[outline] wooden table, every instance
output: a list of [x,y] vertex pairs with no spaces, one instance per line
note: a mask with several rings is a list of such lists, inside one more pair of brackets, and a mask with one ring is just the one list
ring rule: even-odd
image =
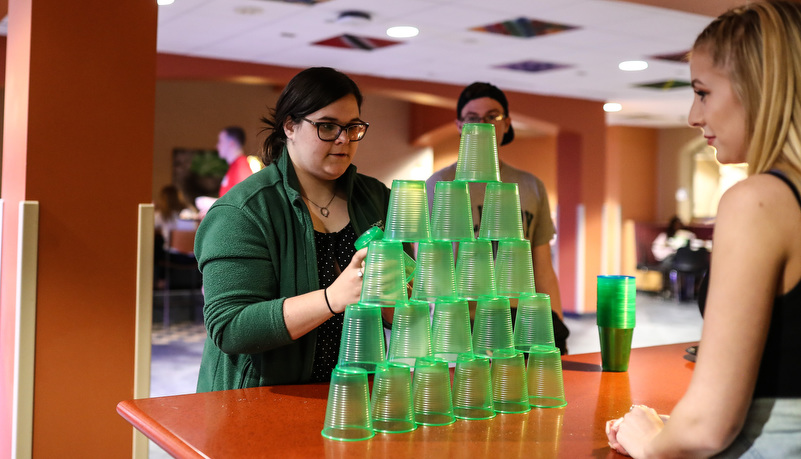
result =
[[624,415],[632,404],[647,404],[661,413],[669,413],[688,386],[694,364],[685,358],[685,349],[692,343],[632,349],[628,373],[601,372],[599,353],[572,355],[563,357],[563,374],[567,407],[554,409],[534,409],[524,414],[498,414],[494,419],[478,421],[457,420],[453,425],[432,427],[420,426],[413,433],[377,434],[368,441],[342,442],[325,439],[320,433],[324,422],[328,393],[328,384],[276,386],[124,401],[117,405],[118,413],[166,451],[178,458],[220,458],[278,457],[282,458],[341,457],[522,457],[538,458],[619,457],[608,448],[604,427],[606,420]]

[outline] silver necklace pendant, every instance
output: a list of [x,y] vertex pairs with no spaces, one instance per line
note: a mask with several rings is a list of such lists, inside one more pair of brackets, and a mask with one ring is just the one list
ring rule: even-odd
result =
[[301,196],[305,199],[310,203],[319,209],[320,213],[323,217],[328,217],[330,213],[329,208],[328,208],[331,204],[336,196],[336,193],[334,193],[329,201],[326,206],[320,206],[312,201],[307,197],[301,194]]

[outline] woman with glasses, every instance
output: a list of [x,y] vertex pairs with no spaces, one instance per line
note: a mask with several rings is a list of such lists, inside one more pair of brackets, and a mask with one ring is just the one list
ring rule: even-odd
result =
[[[499,168],[501,182],[518,183],[521,202],[524,236],[531,243],[536,290],[540,293],[549,294],[552,310],[552,317],[556,345],[563,355],[567,353],[567,339],[569,331],[562,320],[561,297],[557,278],[552,262],[550,243],[555,234],[555,228],[551,216],[547,193],[543,182],[531,173],[515,168],[500,159]],[[481,82],[475,82],[464,88],[458,99],[456,111],[456,125],[460,133],[463,125],[467,123],[488,123],[495,125],[496,139],[499,147],[509,144],[515,139],[506,96],[502,90],[492,84]],[[481,210],[484,201],[485,185],[470,183],[470,192],[474,228],[477,235],[480,226]],[[435,172],[426,182],[428,196],[433,197],[437,181],[451,181],[455,179],[456,163]]]
[[361,265],[367,250],[354,251],[355,237],[375,225],[381,226],[388,210],[389,189],[376,179],[359,174],[351,163],[369,126],[360,116],[362,96],[356,84],[347,76],[331,68],[309,68],[293,77],[281,94],[270,116],[263,119],[268,133],[261,156],[266,167],[228,192],[213,205],[198,230],[195,251],[203,277],[205,295],[204,318],[207,331],[198,384],[198,392],[268,385],[328,381],[338,358],[344,307],[359,300],[361,289]]

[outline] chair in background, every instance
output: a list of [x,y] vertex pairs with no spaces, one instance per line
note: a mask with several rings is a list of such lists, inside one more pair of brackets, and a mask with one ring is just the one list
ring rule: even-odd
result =
[[634,276],[637,291],[641,291],[657,293],[663,289],[663,275],[661,269],[661,263],[654,258],[651,248],[652,242],[660,232],[664,230],[665,225],[647,222],[636,222],[632,220],[625,220],[623,226],[622,261],[622,274]]
[[676,298],[680,301],[691,301],[697,298],[700,282],[709,267],[710,257],[709,251],[704,248],[694,249],[686,246],[678,249],[675,255],[671,266],[670,277],[673,292]]
[[171,229],[168,248],[165,252],[163,260],[159,261],[164,274],[164,288],[153,292],[163,297],[163,328],[168,328],[170,324],[170,315],[171,301],[173,297],[188,297],[190,305],[190,316],[194,321],[196,317],[195,309],[198,303],[202,305],[202,279],[194,253],[194,242],[196,229]]

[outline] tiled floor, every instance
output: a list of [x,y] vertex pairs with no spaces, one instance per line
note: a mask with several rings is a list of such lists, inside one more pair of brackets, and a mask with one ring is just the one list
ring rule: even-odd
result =
[[[204,325],[186,321],[174,322],[166,331],[156,323],[152,334],[151,397],[194,393],[205,335]],[[694,341],[700,339],[702,322],[696,303],[680,303],[671,299],[663,299],[657,296],[638,294],[636,302],[636,324],[632,343],[632,347],[643,347],[665,344]],[[571,354],[599,352],[600,348],[595,314],[581,316],[567,316],[565,322],[569,329],[568,348]],[[171,457],[152,442],[150,448],[150,458],[165,459]]]

